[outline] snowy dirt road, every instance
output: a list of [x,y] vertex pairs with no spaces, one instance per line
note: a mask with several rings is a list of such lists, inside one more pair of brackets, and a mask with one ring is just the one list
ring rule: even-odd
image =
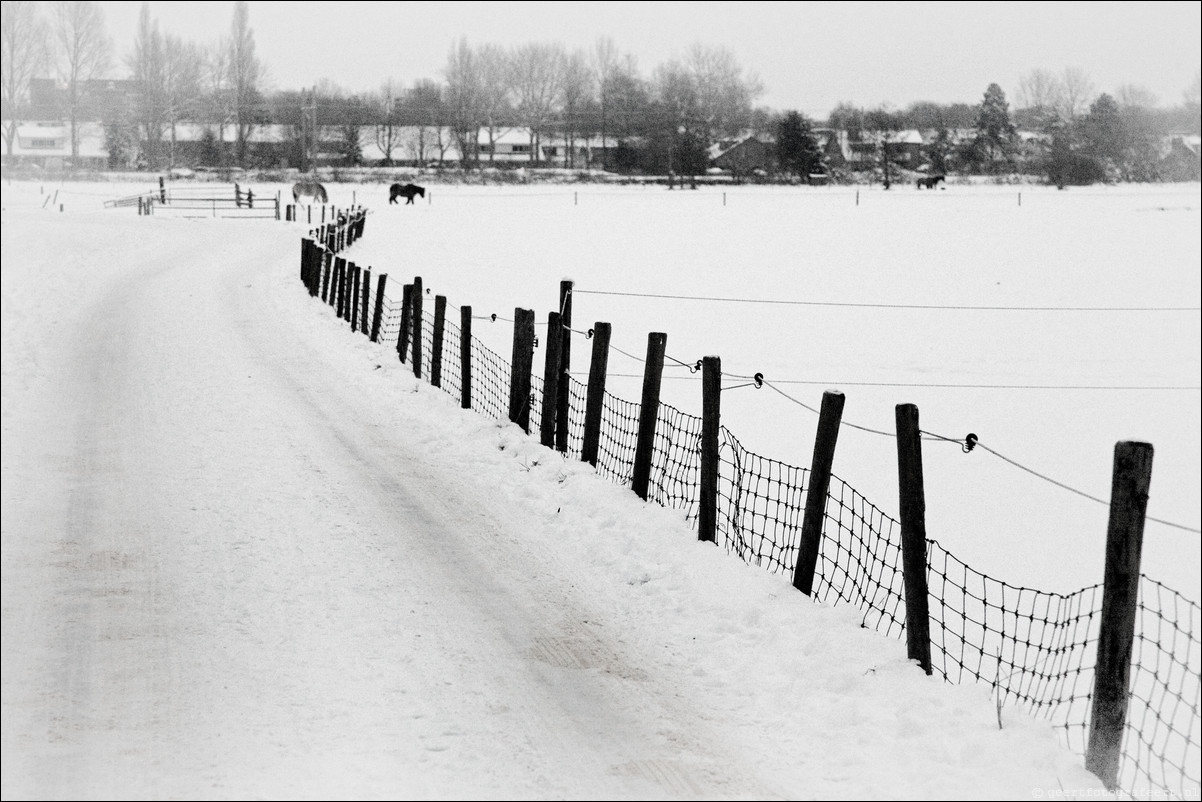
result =
[[[127,209],[47,213],[37,185],[3,186],[3,315],[3,667],[2,790],[4,799],[511,799],[1034,798],[1044,792],[1101,789],[1051,723],[1012,706],[998,711],[988,684],[950,685],[907,660],[904,642],[863,627],[857,608],[813,603],[783,578],[698,539],[682,512],[644,502],[588,465],[547,449],[513,425],[470,410],[342,322],[303,289],[298,274],[302,226],[271,222],[140,218]],[[129,194],[123,187],[71,187],[72,209],[91,199]],[[399,254],[380,264],[402,276],[414,268]],[[403,223],[381,214],[370,222],[378,234]]]
[[[430,456],[425,436],[369,403],[343,375],[339,351],[325,354],[277,308],[276,280],[298,247],[296,231],[155,220],[177,229],[168,252],[128,245],[129,232],[94,223],[95,250],[71,274],[59,315],[27,356],[45,369],[27,388],[6,388],[4,515],[8,566],[47,577],[22,603],[29,614],[6,618],[5,640],[36,643],[36,660],[6,668],[6,733],[27,747],[5,770],[5,796],[68,799],[123,796],[159,798],[425,796],[565,796],[583,785],[603,796],[774,796],[787,791],[759,781],[669,681],[648,669],[550,567],[556,557],[526,550],[504,503]],[[497,750],[507,753],[508,776],[495,776]],[[359,723],[348,740],[345,717]]]

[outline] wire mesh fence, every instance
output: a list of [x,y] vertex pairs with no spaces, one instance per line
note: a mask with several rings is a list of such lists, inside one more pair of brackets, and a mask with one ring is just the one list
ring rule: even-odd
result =
[[[991,685],[1000,705],[1018,705],[1060,729],[1066,746],[1085,754],[1103,595],[1100,583],[1065,595],[1009,585],[962,562],[935,540],[925,541],[933,670],[950,683],[970,681]],[[1199,768],[1202,645],[1197,632],[1198,604],[1145,576],[1141,580],[1128,714],[1119,775],[1119,788],[1134,799],[1152,793],[1197,800],[1202,783]],[[819,603],[852,605],[862,613],[862,625],[894,638],[904,636],[906,623],[900,523],[835,475],[830,478],[812,596]],[[730,431],[720,426],[717,527],[720,544],[745,562],[787,576],[795,570],[811,471],[748,451]],[[435,355],[429,343],[435,320],[432,309],[407,318],[400,302],[383,297],[378,341],[399,350],[399,359],[411,362],[417,329],[422,329],[421,375],[429,378],[438,359],[441,388],[460,398],[466,368],[470,373],[472,409],[497,421],[510,419],[511,363],[473,338],[466,367],[460,363],[463,332],[449,314],[442,322],[442,352]],[[657,407],[647,499],[678,511],[696,526],[701,482],[701,418],[660,402]],[[621,485],[631,483],[642,405],[605,394],[596,466],[599,474]],[[581,458],[588,386],[566,375],[567,415],[554,421],[566,430],[564,458]],[[544,422],[543,366],[535,364],[530,383],[528,432],[538,434]]]

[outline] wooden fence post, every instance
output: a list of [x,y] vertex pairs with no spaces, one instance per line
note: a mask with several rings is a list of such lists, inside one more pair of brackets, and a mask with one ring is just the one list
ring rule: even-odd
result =
[[321,301],[329,303],[331,277],[331,269],[332,261],[329,252],[322,248],[319,251],[322,277],[321,282]]
[[337,282],[338,280],[337,290],[336,316],[342,319],[345,315],[346,292],[347,274],[347,264],[345,258],[336,256],[335,261],[337,273]]
[[311,241],[306,238],[302,238],[301,243],[301,269],[300,273],[302,281],[310,291],[311,295],[313,286],[310,274],[310,261],[311,263],[310,249]]
[[1086,768],[1097,776],[1109,791],[1117,790],[1122,741],[1127,716],[1131,662],[1137,615],[1143,536],[1153,457],[1153,445],[1144,442],[1122,441],[1115,445],[1106,551],[1104,584],[1086,762]]
[[832,465],[845,398],[841,392],[826,391],[823,395],[806,495],[806,501],[793,580],[794,587],[807,595],[812,595],[813,579],[820,548]]
[[412,292],[413,288],[411,284],[404,284],[402,295],[402,309],[397,348],[400,360],[403,364],[407,360],[410,334],[411,306]]
[[369,333],[369,315],[371,280],[371,268],[364,268],[362,272],[362,294],[360,306],[360,331],[366,335]]
[[413,364],[414,375],[418,378],[422,378],[422,340],[423,318],[423,289],[421,277],[415,277],[413,282],[412,299],[412,322],[413,326],[412,342]]
[[529,434],[531,378],[533,355],[534,311],[516,308],[514,322],[513,346],[511,363],[512,367],[509,404],[509,419]]
[[912,404],[899,404],[895,409],[897,441],[903,572],[906,612],[907,655],[909,659],[917,660],[927,676],[932,673],[930,645],[925,522],[925,499],[918,408]]
[[373,318],[371,329],[370,340],[373,342],[379,342],[379,334],[382,322],[383,305],[385,294],[385,289],[387,278],[387,274],[380,274],[377,280],[376,299],[374,307]]
[[322,250],[313,239],[309,239],[309,261],[310,291],[312,296],[316,298],[320,295],[322,288],[322,279],[324,263]]
[[337,306],[338,278],[338,257],[327,249],[326,254],[328,269],[330,277],[330,284],[327,302],[328,302],[331,308],[336,310]]
[[461,309],[460,367],[461,371],[461,409],[471,409],[472,388],[471,357],[472,323],[472,309],[470,305],[463,305]]
[[361,269],[352,262],[350,265],[350,290],[347,307],[347,318],[351,326],[351,333],[357,333],[358,329],[359,316],[358,311]]
[[322,258],[321,253],[314,240],[306,239],[307,260],[308,288],[312,297],[318,297],[320,293],[321,289]]
[[433,387],[441,387],[441,366],[445,323],[446,297],[442,295],[435,295],[435,314],[432,335],[430,382]]
[[562,329],[560,313],[553,311],[548,313],[543,391],[541,406],[540,433],[540,444],[553,449],[555,442],[555,431],[556,409],[558,405],[558,389],[561,379],[561,353],[560,348],[564,333]]
[[650,473],[654,450],[654,440],[657,420],[667,333],[653,332],[648,335],[647,354],[645,364],[636,447],[631,483],[632,489],[641,499],[646,500],[648,496]]
[[700,479],[698,524],[700,541],[716,542],[717,526],[717,494],[719,470],[719,442],[721,375],[721,362],[719,356],[707,356],[702,359],[703,416],[700,449]]
[[571,346],[572,302],[573,280],[563,280],[560,284],[560,313],[562,332],[559,348],[561,369],[559,379],[556,409],[556,449],[562,452],[568,451],[569,421],[571,394],[570,380],[571,366],[570,352]]
[[581,459],[596,468],[598,460],[599,442],[606,388],[606,376],[612,325],[607,322],[596,322],[593,331],[593,342],[586,400],[586,407]]

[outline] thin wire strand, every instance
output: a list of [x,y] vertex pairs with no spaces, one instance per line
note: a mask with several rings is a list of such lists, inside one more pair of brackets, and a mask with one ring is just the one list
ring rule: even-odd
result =
[[1026,306],[950,305],[865,303],[810,301],[710,296],[702,296],[593,290],[583,290],[576,288],[574,292],[585,294],[700,301],[711,301],[729,303],[756,303],[760,304],[885,309],[947,310],[960,311],[1013,311],[1036,312],[1202,312],[1202,307],[1073,307],[1051,306],[1046,307]]

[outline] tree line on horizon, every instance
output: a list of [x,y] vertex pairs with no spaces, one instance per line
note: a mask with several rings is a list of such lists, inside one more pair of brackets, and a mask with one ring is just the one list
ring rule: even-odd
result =
[[[778,144],[782,166],[802,177],[824,169],[813,131],[820,127],[846,131],[854,140],[867,133],[879,140],[887,163],[889,137],[908,128],[933,133],[929,156],[933,169],[1000,170],[1013,168],[1020,153],[1019,129],[1039,134],[1044,164],[1053,178],[1154,180],[1153,158],[1160,139],[1170,132],[1199,132],[1200,77],[1196,73],[1179,106],[1160,107],[1149,91],[1130,84],[1100,95],[1084,71],[1071,67],[1058,74],[1039,68],[1022,77],[1013,112],[999,84],[990,84],[979,103],[914,102],[903,109],[838,104],[823,121],[755,105],[764,87],[726,48],[693,44],[682,57],[662,62],[644,76],[632,54],[623,54],[609,38],[600,38],[591,50],[568,51],[561,44],[535,42],[510,48],[456,41],[437,79],[421,78],[408,83],[386,77],[376,92],[350,93],[328,79],[306,89],[268,90],[267,69],[256,53],[247,2],[236,2],[228,36],[205,46],[161,30],[144,2],[132,49],[119,61],[136,90],[125,102],[98,106],[84,89],[117,67],[100,6],[90,0],[56,0],[45,5],[31,0],[3,0],[3,126],[7,153],[11,155],[18,122],[30,111],[30,81],[51,71],[64,89],[62,113],[70,122],[73,155],[78,156],[78,121],[100,115],[112,164],[137,163],[155,171],[174,165],[179,152],[176,131],[185,122],[207,126],[197,157],[211,166],[277,166],[280,160],[309,172],[321,152],[336,148],[348,166],[362,161],[362,130],[370,130],[387,166],[406,128],[420,131],[419,160],[440,160],[453,143],[467,168],[492,161],[499,133],[515,126],[529,131],[532,162],[543,139],[555,136],[570,144],[591,138],[614,144],[612,166],[618,170],[697,175],[707,167],[710,144],[753,133]],[[282,125],[288,134],[281,148],[257,154],[249,134],[260,125]]]

